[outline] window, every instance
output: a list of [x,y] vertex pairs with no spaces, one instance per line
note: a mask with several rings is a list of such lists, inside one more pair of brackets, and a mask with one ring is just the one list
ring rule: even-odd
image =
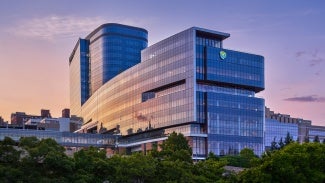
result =
[[146,93],[142,93],[142,102],[144,102],[150,99],[155,98],[155,92],[144,92]]

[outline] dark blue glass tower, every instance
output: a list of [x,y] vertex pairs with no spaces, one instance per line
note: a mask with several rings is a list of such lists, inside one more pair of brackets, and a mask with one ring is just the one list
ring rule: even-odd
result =
[[143,29],[119,24],[105,24],[99,27],[85,38],[90,42],[89,46],[90,64],[90,95],[108,81],[120,73],[133,66],[141,62],[141,50],[147,47],[147,31]]
[[212,152],[218,155],[237,154],[244,148],[250,148],[254,150],[256,154],[261,154],[264,148],[263,143],[264,104],[264,99],[254,97],[255,93],[264,90],[264,58],[261,56],[224,49],[222,47],[222,37],[198,30],[196,40],[196,65],[197,87],[197,121],[206,125],[207,133],[208,152]]
[[81,73],[80,71],[81,81],[81,104],[83,104],[89,97],[89,41],[84,39],[80,39],[79,41],[80,47],[80,67]]
[[81,107],[89,98],[97,90],[108,81],[129,68],[141,62],[141,50],[147,47],[147,32],[145,29],[124,25],[112,23],[108,24],[104,24],[100,26],[92,32],[84,39],[79,39],[69,59],[70,71],[70,92],[71,114],[79,116],[81,115]]

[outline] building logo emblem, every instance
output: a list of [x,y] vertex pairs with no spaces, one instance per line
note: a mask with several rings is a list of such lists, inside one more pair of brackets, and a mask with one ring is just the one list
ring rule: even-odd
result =
[[220,51],[220,53],[219,54],[221,59],[223,60],[227,57],[227,53],[224,51]]

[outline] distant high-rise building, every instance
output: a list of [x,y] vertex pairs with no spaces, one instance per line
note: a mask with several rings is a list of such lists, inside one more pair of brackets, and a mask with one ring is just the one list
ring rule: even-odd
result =
[[27,114],[24,112],[20,112],[12,113],[11,116],[11,124],[14,125],[23,126],[28,120],[33,119],[52,118],[51,117],[50,110],[45,109],[41,109],[41,115],[31,115]]
[[22,112],[15,112],[17,113],[12,113],[11,116],[11,123],[12,125],[16,125],[21,124],[22,126],[23,122],[23,116],[27,115],[26,114]]
[[0,126],[4,126],[8,125],[8,122],[5,122],[3,118],[2,117],[1,115],[0,118]]
[[65,118],[70,118],[70,109],[66,109],[68,108],[62,110],[62,117]]
[[11,116],[11,124],[13,125],[24,126],[22,125],[30,119],[33,118],[40,118],[40,116],[32,115],[28,115],[24,112],[15,112],[17,113],[12,113]]

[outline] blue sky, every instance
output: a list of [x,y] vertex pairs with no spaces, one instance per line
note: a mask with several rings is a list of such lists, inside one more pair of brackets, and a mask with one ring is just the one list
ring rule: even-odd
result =
[[169,0],[160,1],[138,0],[105,1],[101,0],[88,1],[84,0],[32,0],[28,1],[8,0],[2,0],[0,8],[0,115],[9,120],[10,112],[23,111],[32,114],[38,114],[41,108],[50,109],[54,116],[59,116],[62,109],[69,106],[69,79],[68,58],[78,38],[86,35],[101,24],[111,22],[126,24],[146,28],[149,33],[149,45],[190,27],[195,26],[230,33],[231,37],[224,41],[224,48],[263,55],[265,58],[266,90],[257,95],[266,99],[266,105],[274,111],[289,114],[294,117],[298,117],[312,120],[314,124],[325,125],[325,88],[324,84],[325,74],[325,1],[287,0],[282,1],[278,0],[271,1],[261,0],[207,0],[203,1]]

